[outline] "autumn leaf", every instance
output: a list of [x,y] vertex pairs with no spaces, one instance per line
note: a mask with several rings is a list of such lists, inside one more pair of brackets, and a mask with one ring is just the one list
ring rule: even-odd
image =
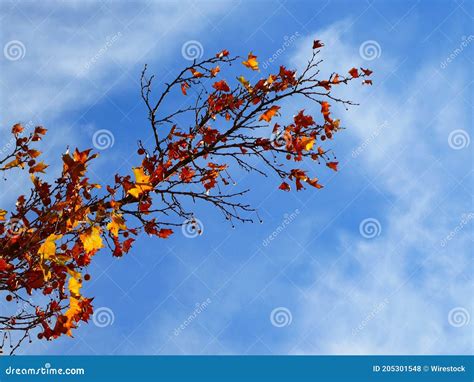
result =
[[23,126],[20,124],[18,123],[13,126],[12,130],[11,130],[14,135],[17,135],[23,132],[24,130]]
[[371,85],[373,84],[372,80],[364,80],[362,84],[365,85]]
[[316,178],[312,178],[314,179],[307,179],[306,182],[312,186],[318,189],[324,188],[323,187],[322,185],[318,183],[318,179]]
[[29,172],[32,173],[36,173],[41,172],[39,173],[44,173],[44,170],[49,166],[44,163],[45,162],[41,162],[37,164],[31,167],[30,166]]
[[202,73],[198,71],[193,68],[191,68],[189,69],[194,77],[197,78],[203,77],[203,74]]
[[107,224],[106,228],[111,232],[113,236],[117,237],[118,235],[119,230],[126,230],[127,228],[123,216],[120,214],[112,214],[111,221]]
[[277,113],[280,108],[279,106],[275,106],[275,105],[271,107],[260,116],[259,120],[263,120],[267,122],[270,122],[273,117]]
[[243,65],[250,69],[255,71],[259,70],[258,62],[257,60],[257,56],[253,55],[251,51],[248,55],[248,59],[247,60],[242,62]]
[[317,49],[324,46],[324,44],[320,41],[322,40],[314,40],[313,43],[313,49]]
[[218,58],[222,58],[225,57],[229,55],[229,51],[225,49],[216,54],[217,59]]
[[301,144],[304,148],[306,151],[310,151],[313,147],[315,140],[315,138],[309,137],[303,137],[301,140]]
[[186,82],[182,82],[181,85],[181,90],[183,94],[183,95],[187,95],[187,89],[190,87],[188,83]]
[[7,211],[2,209],[0,209],[0,221],[5,221],[5,217],[7,213]]
[[53,257],[56,253],[56,240],[62,239],[62,235],[50,234],[46,239],[41,245],[39,249],[38,250],[38,254],[43,257],[41,258],[48,259],[49,259]]
[[229,92],[230,90],[229,86],[228,85],[225,80],[221,80],[216,82],[212,85],[214,89],[219,90],[217,91]]
[[158,237],[163,238],[168,238],[172,233],[173,235],[173,230],[171,229],[160,229],[160,231],[158,233]]
[[136,181],[135,183],[135,187],[132,188],[128,190],[128,193],[138,199],[143,193],[149,191],[153,189],[153,187],[150,182],[150,176],[146,175],[144,171],[143,167],[138,167],[133,169]]
[[351,68],[353,69],[350,69],[348,73],[354,78],[360,77],[359,76],[359,74],[357,69],[355,68]]
[[211,77],[215,77],[220,71],[220,67],[218,66],[215,67],[210,70],[211,76]]
[[195,173],[195,171],[191,168],[187,166],[183,168],[180,174],[180,179],[186,183],[189,183],[192,179]]
[[286,191],[290,191],[291,188],[290,187],[286,182],[283,182],[279,187],[280,190]]
[[328,167],[335,171],[339,170],[337,168],[338,162],[332,161],[334,162],[327,162],[326,165]]
[[240,76],[236,78],[247,90],[251,89],[249,81],[248,81],[244,78],[246,77]]
[[5,261],[5,259],[1,258],[0,259],[0,272],[3,272],[12,268],[13,266]]
[[371,70],[367,69],[361,68],[361,70],[366,76],[370,76],[373,72]]
[[101,231],[100,227],[96,227],[94,226],[86,231],[85,233],[79,235],[81,241],[83,245],[85,250],[88,252],[93,252],[103,247],[103,244],[101,236]]

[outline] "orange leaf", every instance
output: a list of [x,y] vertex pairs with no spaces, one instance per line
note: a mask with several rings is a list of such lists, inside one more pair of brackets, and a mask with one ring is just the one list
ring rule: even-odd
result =
[[203,77],[203,74],[200,72],[194,69],[195,68],[191,68],[189,69],[194,77],[198,78]]
[[14,125],[12,129],[12,133],[16,135],[24,131],[24,129],[22,125],[18,123]]
[[252,70],[256,70],[255,71],[259,70],[258,63],[257,59],[256,61],[257,56],[253,55],[251,51],[248,55],[248,59],[247,60],[242,62],[243,65]]
[[357,69],[355,68],[351,68],[353,69],[350,69],[348,73],[354,78],[360,77],[359,76],[359,74]]
[[328,167],[335,171],[339,170],[337,168],[338,162],[327,162],[326,165]]
[[221,67],[217,66],[216,67],[210,70],[211,76],[211,77],[215,77],[217,74],[218,73],[220,72],[220,68]]
[[230,91],[230,89],[228,85],[225,80],[221,80],[216,82],[212,85],[216,90],[226,92]]
[[222,58],[225,57],[229,55],[229,51],[225,49],[220,52],[216,54],[217,59],[218,58]]
[[266,122],[270,122],[273,117],[278,111],[281,108],[278,106],[272,106],[271,108],[266,111],[260,116],[259,120],[265,120]]
[[188,83],[186,82],[182,82],[181,85],[181,90],[183,94],[183,95],[187,95],[187,89],[190,87]]
[[160,231],[158,233],[158,237],[167,239],[172,233],[173,235],[173,230],[169,229],[160,229]]

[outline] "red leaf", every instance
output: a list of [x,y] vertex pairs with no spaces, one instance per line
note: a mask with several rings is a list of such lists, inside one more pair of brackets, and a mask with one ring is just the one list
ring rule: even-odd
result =
[[337,168],[338,162],[334,162],[336,161],[332,162],[327,162],[326,165],[328,167],[335,171],[339,170]]
[[228,85],[225,80],[221,80],[216,82],[212,85],[214,89],[218,90],[219,91],[227,92],[231,90],[230,89]]
[[286,182],[283,182],[279,187],[280,190],[286,191],[290,191],[291,188],[290,187]]
[[173,230],[169,229],[160,229],[160,231],[158,233],[158,237],[167,239],[172,233],[173,235]]
[[353,69],[350,69],[348,73],[354,78],[360,77],[359,76],[359,74],[357,69],[355,68],[351,68]]
[[317,49],[324,46],[324,44],[320,41],[322,40],[314,40],[313,45],[313,49]]

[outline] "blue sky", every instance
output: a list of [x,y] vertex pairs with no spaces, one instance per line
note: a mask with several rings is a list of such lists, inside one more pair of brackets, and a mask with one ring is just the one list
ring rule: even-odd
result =
[[[167,241],[142,237],[129,255],[117,260],[104,251],[95,257],[85,291],[95,297],[94,304],[99,313],[93,322],[76,330],[74,339],[66,338],[50,343],[36,341],[21,351],[38,354],[471,354],[473,341],[472,254],[473,234],[472,119],[473,7],[468,1],[374,1],[108,2],[1,2],[1,42],[5,52],[0,61],[1,133],[2,141],[13,123],[33,121],[49,128],[46,153],[53,172],[66,145],[91,148],[94,134],[102,128],[112,132],[114,145],[102,151],[92,170],[92,178],[109,183],[114,172],[126,172],[137,163],[136,140],[149,138],[145,109],[139,98],[139,75],[144,63],[164,82],[188,62],[182,54],[182,45],[195,40],[209,56],[224,48],[242,56],[252,50],[262,62],[276,53],[276,61],[267,70],[277,70],[279,65],[301,67],[309,55],[313,38],[325,41],[323,72],[345,71],[356,65],[374,69],[374,87],[352,86],[337,93],[358,102],[360,106],[338,112],[347,129],[332,143],[341,168],[337,174],[321,166],[312,169],[326,188],[290,194],[277,191],[278,179],[234,172],[238,188],[252,188],[246,199],[257,207],[264,223],[229,226],[210,206],[199,206],[195,211],[204,228],[204,235],[189,239],[179,231]],[[27,183],[21,180],[1,184],[0,202],[6,206]],[[317,112],[309,103],[290,103],[285,107]],[[6,49],[11,41],[20,41],[19,54]],[[275,232],[266,246],[263,241]]]

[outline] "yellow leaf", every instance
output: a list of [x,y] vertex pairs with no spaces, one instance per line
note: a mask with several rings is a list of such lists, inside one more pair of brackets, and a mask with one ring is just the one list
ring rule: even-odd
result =
[[5,217],[7,213],[8,212],[2,209],[0,209],[0,221],[4,221],[5,219]]
[[302,144],[305,150],[310,151],[313,147],[315,140],[314,138],[310,137],[303,137],[301,140],[301,144]]
[[248,55],[248,59],[247,60],[242,62],[242,64],[250,69],[255,70],[255,71],[259,70],[258,63],[257,59],[256,61],[257,56],[253,55],[251,51]]
[[69,290],[71,294],[71,295],[75,297],[80,296],[80,290],[82,286],[82,282],[77,279],[73,277],[72,276],[69,280]]
[[241,76],[237,77],[237,80],[243,85],[246,90],[250,93],[252,92],[252,87],[250,85],[249,81],[246,80],[244,76]]
[[69,307],[65,314],[67,320],[64,326],[68,329],[67,334],[68,336],[72,336],[71,329],[75,327],[76,316],[81,312],[80,302],[82,299],[80,292],[82,286],[81,277],[81,273],[74,271],[69,271],[71,276],[69,280],[68,288],[70,293],[69,303]]
[[140,195],[147,191],[149,191],[153,189],[153,187],[150,182],[150,176],[146,175],[142,167],[138,167],[133,169],[136,181],[135,183],[135,187],[132,188],[128,190],[128,193],[138,199]]
[[126,226],[123,218],[122,215],[118,214],[113,214],[111,217],[111,221],[107,224],[107,228],[113,235],[117,237],[118,235],[118,231],[121,230],[126,230],[128,226]]
[[44,259],[48,259],[54,256],[56,252],[56,245],[55,241],[63,237],[60,235],[50,234],[46,239],[40,247],[38,251],[38,254]]
[[84,248],[87,252],[91,252],[99,249],[103,247],[103,244],[102,239],[100,235],[101,231],[99,227],[92,227],[91,229],[80,235],[79,235],[84,247]]

